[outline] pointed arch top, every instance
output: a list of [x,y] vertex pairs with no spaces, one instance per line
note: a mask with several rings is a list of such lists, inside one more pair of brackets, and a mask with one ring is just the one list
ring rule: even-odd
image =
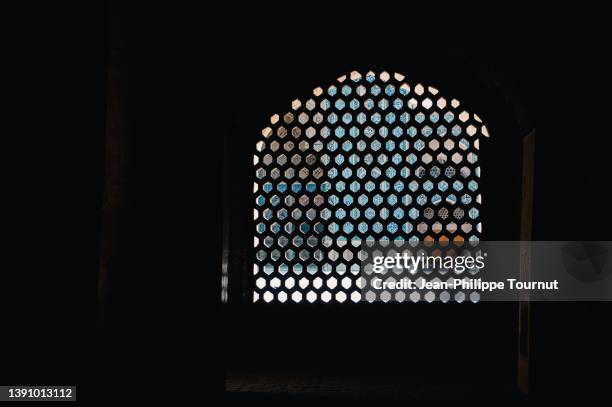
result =
[[[395,110],[416,111],[421,107],[426,112],[432,113],[450,111],[450,114],[443,115],[443,119],[449,123],[455,120],[455,112],[458,112],[456,119],[466,125],[466,133],[470,136],[481,134],[485,137],[490,137],[489,129],[479,116],[462,108],[459,99],[447,97],[440,93],[438,88],[417,83],[412,86],[407,82],[404,74],[395,72],[391,74],[384,70],[377,74],[371,70],[364,75],[355,70],[347,74],[338,77],[334,83],[325,87],[315,87],[312,91],[312,96],[304,98],[304,100],[294,99],[291,103],[291,109],[282,115],[274,114],[270,117],[270,124],[275,125],[282,119],[286,124],[290,124],[297,119],[300,124],[307,124],[307,113],[296,116],[298,110],[313,111],[319,106],[322,110],[327,110],[332,107],[327,104],[327,97],[337,97],[339,92],[343,97],[356,100],[355,96],[362,98],[373,98],[380,97],[379,106],[380,110],[387,110],[387,101]],[[267,127],[262,130],[263,137],[271,135],[272,128]],[[348,106],[355,111],[361,106]],[[351,85],[357,86],[353,89]],[[344,101],[341,96],[339,100]],[[389,109],[391,113],[394,109]]]

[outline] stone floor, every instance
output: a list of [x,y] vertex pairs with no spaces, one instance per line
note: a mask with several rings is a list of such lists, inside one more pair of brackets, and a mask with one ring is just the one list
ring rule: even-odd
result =
[[512,381],[507,378],[486,376],[476,377],[457,374],[440,374],[440,372],[418,372],[421,374],[383,375],[373,372],[331,372],[322,374],[315,372],[259,372],[233,371],[226,374],[226,389],[227,399],[236,405],[250,400],[282,405],[298,405],[315,403],[319,405],[332,405],[345,404],[356,405],[376,403],[391,404],[410,401],[417,405],[422,401],[424,405],[451,404],[455,401],[462,401],[476,403],[480,401],[493,401],[502,405],[515,405],[522,400],[514,389]]

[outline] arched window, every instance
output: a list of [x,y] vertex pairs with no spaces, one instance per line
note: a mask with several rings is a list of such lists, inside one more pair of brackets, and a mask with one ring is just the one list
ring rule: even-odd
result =
[[362,295],[357,284],[360,272],[359,251],[363,240],[446,241],[478,241],[482,232],[480,213],[482,198],[479,188],[480,172],[478,157],[480,135],[490,136],[479,116],[463,109],[458,100],[444,95],[435,88],[419,84],[410,84],[402,74],[370,71],[364,75],[355,71],[339,78],[331,86],[315,88],[309,97],[294,100],[287,112],[272,115],[257,142],[254,160],[255,178],[253,292],[253,302],[359,302]]

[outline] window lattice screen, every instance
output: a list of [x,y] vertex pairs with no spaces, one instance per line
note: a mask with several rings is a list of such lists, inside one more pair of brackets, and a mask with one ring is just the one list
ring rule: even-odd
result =
[[288,112],[271,116],[269,126],[264,128],[254,156],[255,177],[254,192],[255,245],[253,302],[357,302],[362,299],[358,283],[360,271],[359,251],[363,240],[448,241],[477,241],[481,233],[478,153],[480,135],[488,136],[487,128],[478,116],[462,109],[458,100],[445,98],[434,88],[421,85],[410,86],[401,74],[352,72],[326,88],[317,87],[309,98],[294,100]]

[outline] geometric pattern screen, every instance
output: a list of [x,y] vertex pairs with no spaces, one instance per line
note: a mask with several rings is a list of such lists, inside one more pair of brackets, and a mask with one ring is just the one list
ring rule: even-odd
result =
[[326,87],[318,87],[306,98],[294,100],[287,112],[273,115],[255,145],[254,222],[253,301],[269,303],[359,302],[362,298],[359,286],[361,244],[365,240],[388,240],[453,242],[478,241],[483,231],[479,214],[482,198],[479,189],[480,170],[478,156],[480,135],[488,137],[488,130],[479,117],[462,109],[459,101],[442,96],[436,88],[407,84],[403,75],[378,72],[361,73],[354,71]]

